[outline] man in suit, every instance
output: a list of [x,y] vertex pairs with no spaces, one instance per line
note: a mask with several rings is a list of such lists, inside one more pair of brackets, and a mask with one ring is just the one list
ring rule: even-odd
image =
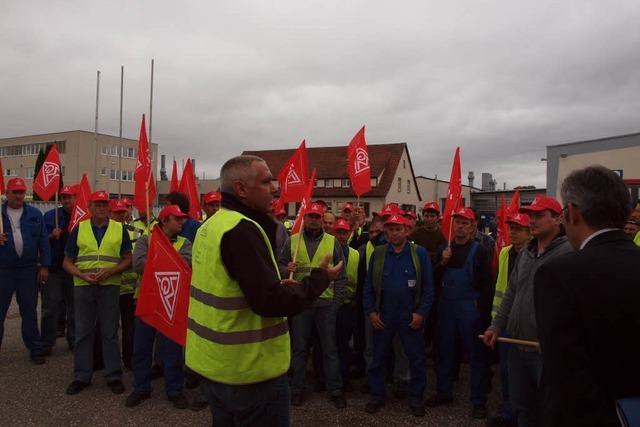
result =
[[640,249],[621,231],[631,207],[629,193],[618,175],[601,166],[591,166],[571,173],[562,184],[563,215],[568,238],[575,251],[557,258],[541,267],[535,275],[535,309],[543,360],[542,389],[544,400],[541,426],[599,426],[618,425],[614,404],[614,400],[626,397],[640,396],[640,372],[638,368],[640,317],[638,306],[640,299]]

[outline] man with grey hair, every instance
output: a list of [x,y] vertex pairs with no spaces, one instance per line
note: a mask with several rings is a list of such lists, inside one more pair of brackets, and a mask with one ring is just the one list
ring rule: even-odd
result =
[[274,253],[276,224],[269,215],[275,190],[272,174],[264,160],[255,156],[239,156],[226,161],[221,171],[222,208],[199,228],[192,250],[192,272],[186,345],[186,365],[201,376],[201,388],[211,407],[214,425],[251,425],[288,426],[290,395],[287,373],[290,363],[290,343],[286,316],[295,315],[310,306],[338,275],[343,263],[328,269],[329,256],[301,282],[281,280]]
[[615,399],[640,396],[640,371],[638,367],[640,316],[638,305],[640,298],[640,250],[621,229],[624,225],[631,207],[629,194],[621,178],[612,171],[601,166],[591,166],[584,169],[573,171],[562,183],[563,216],[567,236],[575,251],[556,258],[539,268],[535,276],[535,309],[543,361],[542,389],[544,410],[541,417],[541,426],[600,426],[619,425],[615,407]]

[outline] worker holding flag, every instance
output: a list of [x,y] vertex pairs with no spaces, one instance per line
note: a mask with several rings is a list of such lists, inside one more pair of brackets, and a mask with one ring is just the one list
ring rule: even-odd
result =
[[199,228],[193,250],[193,273],[189,306],[186,348],[186,365],[201,376],[201,388],[210,404],[214,425],[254,425],[268,420],[273,425],[289,425],[289,406],[290,395],[287,374],[290,363],[290,342],[286,317],[299,313],[310,306],[342,269],[342,263],[328,269],[329,261],[327,257],[299,283],[281,279],[274,253],[276,224],[269,215],[275,189],[271,172],[263,159],[256,156],[243,155],[228,160],[221,169],[222,209]]
[[[166,396],[178,410],[188,408],[188,402],[183,393],[184,377],[182,366],[183,346],[169,338],[156,327],[158,319],[149,319],[154,316],[157,299],[161,299],[161,307],[166,307],[170,310],[160,311],[172,320],[174,316],[186,316],[186,307],[178,307],[179,302],[178,292],[188,292],[188,282],[184,284],[187,288],[169,286],[165,288],[166,292],[152,292],[145,289],[140,293],[134,331],[133,369],[134,373],[134,389],[125,402],[125,407],[135,407],[151,396],[151,371],[153,358],[154,342],[157,334],[160,358],[164,371]],[[164,235],[171,245],[162,245],[166,253],[165,258],[180,256],[187,268],[191,266],[191,255],[192,243],[187,239],[179,235],[188,214],[182,212],[177,205],[168,205],[162,209],[158,217],[159,222],[151,235],[154,244],[162,244],[160,232]],[[136,242],[133,260],[133,271],[143,276],[143,281],[150,281],[154,290],[163,285],[182,285],[177,280],[157,281],[157,277],[182,279],[180,274],[171,276],[164,272],[159,272],[158,266],[153,258],[149,262],[149,235],[144,235]],[[177,269],[168,268],[172,271]],[[186,328],[182,333],[186,333]]]

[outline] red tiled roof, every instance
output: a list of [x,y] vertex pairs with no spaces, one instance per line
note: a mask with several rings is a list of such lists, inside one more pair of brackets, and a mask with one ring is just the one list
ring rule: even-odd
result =
[[[404,143],[368,145],[369,158],[372,178],[378,178],[377,186],[372,188],[364,197],[386,197],[391,187],[394,176],[406,146],[405,142]],[[318,147],[306,148],[309,162],[309,173],[315,167],[317,171],[317,179],[344,179],[348,178],[346,159],[347,146],[338,146],[334,147]],[[243,151],[243,155],[255,155],[265,159],[272,173],[275,177],[296,149],[285,149],[281,150]],[[315,187],[314,192],[314,198],[331,197],[356,197],[350,188],[333,188]]]

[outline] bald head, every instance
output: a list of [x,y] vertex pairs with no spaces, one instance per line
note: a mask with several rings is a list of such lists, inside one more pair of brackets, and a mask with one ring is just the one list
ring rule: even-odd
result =
[[220,188],[222,192],[234,193],[234,182],[241,181],[250,186],[253,185],[257,174],[256,168],[253,167],[254,163],[266,163],[263,159],[257,156],[249,155],[241,155],[230,159],[223,165],[220,174]]

